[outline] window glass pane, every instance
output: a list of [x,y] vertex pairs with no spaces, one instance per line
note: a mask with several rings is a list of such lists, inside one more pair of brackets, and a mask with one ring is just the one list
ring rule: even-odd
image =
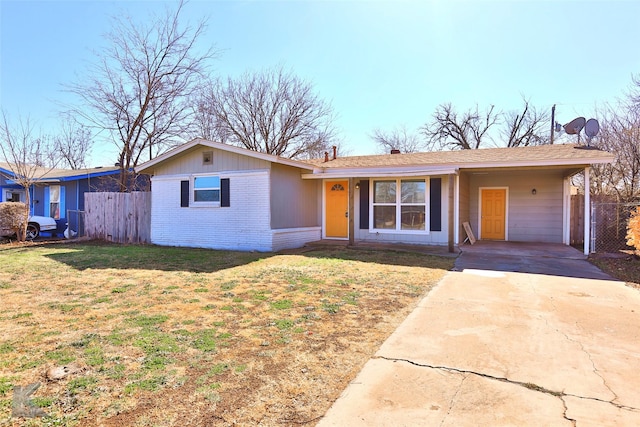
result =
[[55,202],[59,202],[60,192],[60,186],[56,185],[49,187],[49,199],[51,203]]
[[217,176],[211,176],[207,177],[194,177],[194,186],[196,189],[201,188],[220,188],[220,178]]
[[50,203],[50,217],[51,217],[55,219],[60,219],[60,208],[59,203]]
[[425,230],[425,206],[401,206],[401,229],[406,230]]
[[380,229],[396,229],[396,206],[374,206],[374,214],[375,228]]
[[424,180],[403,180],[401,183],[401,199],[402,203],[425,203],[426,184]]
[[194,193],[194,202],[220,202],[220,190],[196,190]]
[[374,203],[396,203],[396,181],[374,181]]

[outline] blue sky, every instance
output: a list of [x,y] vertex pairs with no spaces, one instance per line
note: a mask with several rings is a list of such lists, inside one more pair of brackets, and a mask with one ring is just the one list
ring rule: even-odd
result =
[[[208,16],[208,29],[198,48],[204,50],[212,44],[221,52],[211,64],[212,74],[233,77],[246,71],[282,65],[313,84],[319,95],[333,104],[343,145],[352,154],[373,154],[379,150],[368,136],[374,128],[389,129],[402,124],[413,130],[425,123],[438,105],[449,101],[459,110],[494,104],[498,110],[519,109],[524,94],[538,108],[550,110],[557,103],[556,118],[563,124],[578,116],[593,117],[597,105],[614,102],[630,87],[632,75],[640,73],[640,1],[632,1],[290,1],[214,1],[192,0],[185,8],[184,20],[193,23]],[[0,0],[0,104],[12,117],[27,116],[45,133],[57,133],[59,104],[78,101],[63,91],[63,85],[84,79],[97,51],[105,44],[104,35],[110,30],[111,16],[127,13],[143,21],[151,14],[160,13],[172,2],[151,1],[62,1]],[[91,165],[108,165],[115,161],[116,151],[112,144],[101,140],[94,150]]]

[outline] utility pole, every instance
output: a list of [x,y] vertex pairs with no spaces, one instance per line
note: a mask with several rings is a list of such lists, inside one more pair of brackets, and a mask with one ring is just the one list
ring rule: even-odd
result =
[[555,119],[555,110],[556,106],[555,103],[552,107],[551,112],[551,127],[550,140],[550,144],[553,144],[554,140]]

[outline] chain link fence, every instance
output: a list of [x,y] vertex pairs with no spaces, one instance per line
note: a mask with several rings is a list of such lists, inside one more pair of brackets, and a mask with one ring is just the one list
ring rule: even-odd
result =
[[72,239],[86,236],[85,227],[85,211],[79,210],[67,210],[67,227],[65,231],[65,237],[68,239]]
[[627,245],[627,229],[629,219],[639,203],[591,202],[591,248],[592,252],[617,252],[621,250],[633,250],[633,248]]

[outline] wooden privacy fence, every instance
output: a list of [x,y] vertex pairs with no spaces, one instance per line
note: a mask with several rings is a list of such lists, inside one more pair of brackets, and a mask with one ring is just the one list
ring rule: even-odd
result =
[[150,243],[150,232],[151,192],[116,193],[112,192],[85,193],[85,232],[87,237],[120,243]]

